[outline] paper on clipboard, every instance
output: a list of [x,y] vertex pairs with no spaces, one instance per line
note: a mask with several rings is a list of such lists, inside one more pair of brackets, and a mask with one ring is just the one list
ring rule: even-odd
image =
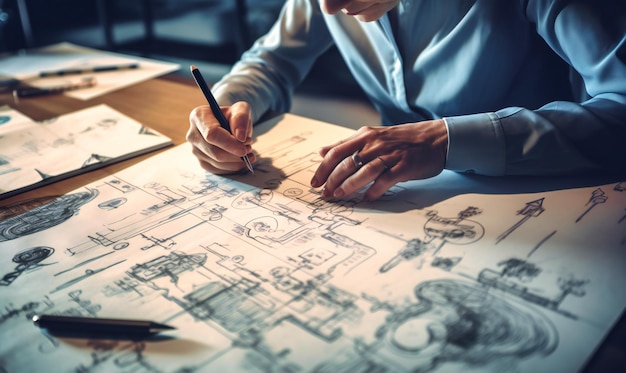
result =
[[[22,80],[28,80],[29,85],[37,87],[53,86],[76,80],[88,75],[94,76],[98,83],[93,87],[64,93],[76,99],[86,100],[180,69],[178,64],[166,62],[134,56],[119,54],[80,46],[65,42],[45,47],[29,50],[22,53],[5,57],[0,59],[0,74],[13,77]],[[39,72],[51,70],[132,63],[137,62],[140,68],[100,72],[91,74],[70,75],[55,77],[38,78]]]

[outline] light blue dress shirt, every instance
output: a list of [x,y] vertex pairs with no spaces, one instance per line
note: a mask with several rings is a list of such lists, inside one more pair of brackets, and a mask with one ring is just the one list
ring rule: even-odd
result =
[[626,175],[626,15],[622,0],[557,1],[449,0],[402,0],[397,7],[377,21],[366,23],[344,14],[329,15],[322,13],[317,0],[288,0],[273,28],[247,51],[229,73],[213,87],[220,104],[229,105],[241,100],[251,103],[255,121],[268,112],[286,112],[290,109],[292,91],[304,79],[317,57],[335,44],[353,75],[382,117],[383,126],[444,118],[448,129],[449,139],[446,169],[490,175],[525,174],[558,174],[594,170],[606,170]]

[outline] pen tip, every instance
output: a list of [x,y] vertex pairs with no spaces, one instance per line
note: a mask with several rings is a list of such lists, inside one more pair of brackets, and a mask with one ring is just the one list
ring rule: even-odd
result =
[[192,71],[197,69],[198,68],[194,65],[190,65],[190,70]]

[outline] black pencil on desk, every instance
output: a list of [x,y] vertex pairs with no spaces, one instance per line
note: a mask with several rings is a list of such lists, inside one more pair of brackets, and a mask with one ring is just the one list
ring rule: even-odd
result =
[[138,320],[114,319],[83,317],[48,315],[40,315],[32,317],[33,322],[39,327],[47,330],[53,334],[76,334],[95,335],[99,334],[116,335],[124,335],[147,336],[158,333],[162,331],[175,329],[174,327],[150,321]]
[[57,70],[43,71],[39,72],[39,77],[63,76],[68,75],[88,73],[93,73],[111,71],[129,69],[135,69],[139,68],[139,63],[128,63],[126,64],[104,65],[88,67],[82,67],[62,69]]
[[[219,122],[222,128],[226,129],[230,133],[232,133],[230,126],[223,114],[220,107],[217,102],[215,98],[208,87],[206,82],[197,67],[192,64],[190,67],[192,75],[196,83],[203,93],[210,106],[213,113]],[[240,158],[243,160],[246,166],[251,173],[255,173],[254,172],[252,165],[247,155]]]

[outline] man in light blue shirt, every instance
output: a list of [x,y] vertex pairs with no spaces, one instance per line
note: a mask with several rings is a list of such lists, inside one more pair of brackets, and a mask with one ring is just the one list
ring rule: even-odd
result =
[[214,173],[235,172],[244,167],[241,156],[248,155],[252,163],[256,159],[251,147],[252,127],[264,114],[289,111],[293,90],[304,78],[317,58],[333,45],[337,47],[353,75],[380,114],[383,126],[362,128],[356,134],[321,149],[322,160],[311,182],[313,187],[324,186],[324,197],[342,197],[374,181],[364,196],[375,200],[396,182],[435,176],[445,169],[489,175],[553,175],[601,171],[626,175],[626,11],[622,1],[602,0],[386,0],[287,0],[274,27],[256,42],[212,89],[233,129],[233,136],[220,129],[208,106],[198,107],[191,113],[188,139],[203,167]]

